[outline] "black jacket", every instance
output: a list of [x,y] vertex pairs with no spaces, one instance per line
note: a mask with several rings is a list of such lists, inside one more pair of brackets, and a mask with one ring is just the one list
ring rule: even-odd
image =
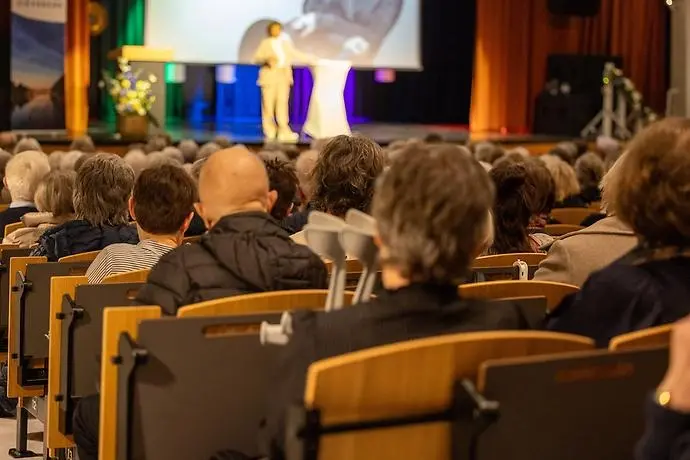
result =
[[676,412],[658,405],[652,396],[647,401],[646,430],[637,446],[635,460],[690,460],[690,414]]
[[602,270],[591,275],[578,294],[567,298],[556,308],[547,325],[548,329],[587,336],[593,338],[599,347],[606,347],[610,339],[618,335],[676,321],[690,313],[690,258],[679,257],[662,260],[638,261],[644,257],[645,250],[638,248]]
[[139,291],[137,302],[146,305],[160,305],[166,314],[175,315],[178,308],[190,304],[235,295],[271,291],[301,289],[321,289],[327,287],[327,271],[323,262],[308,247],[296,244],[271,216],[262,212],[245,212],[224,217],[197,243],[180,247],[166,254],[152,270],[146,285]]
[[281,351],[284,355],[275,376],[276,388],[269,393],[268,417],[266,434],[268,438],[262,448],[269,453],[271,458],[283,458],[283,440],[284,410],[291,404],[302,400],[305,388],[307,370],[310,364],[319,360],[369,348],[402,341],[453,333],[490,330],[506,330],[527,329],[527,323],[517,306],[462,299],[458,296],[457,286],[423,285],[419,284],[393,291],[387,291],[371,302],[331,312],[297,312],[293,314],[293,334],[288,345]]
[[35,212],[38,210],[32,206],[27,207],[22,207],[8,208],[7,210],[0,212],[0,235],[4,235],[5,227],[10,224],[17,223],[21,221],[21,217],[30,212]]
[[202,218],[195,212],[192,220],[189,227],[185,233],[185,237],[191,237],[203,235],[207,230]]
[[33,250],[31,256],[46,256],[49,261],[56,261],[63,257],[87,252],[100,250],[112,244],[121,243],[137,244],[139,240],[136,227],[130,225],[112,226],[107,225],[95,226],[84,220],[73,220],[48,230],[38,239],[38,247]]

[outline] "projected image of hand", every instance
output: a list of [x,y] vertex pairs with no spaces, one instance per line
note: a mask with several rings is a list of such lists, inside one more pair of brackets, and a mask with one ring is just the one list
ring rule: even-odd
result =
[[289,25],[292,29],[299,32],[299,36],[303,38],[307,37],[315,31],[317,23],[317,18],[316,13],[311,12],[299,17],[292,21]]
[[359,36],[357,36],[347,39],[343,45],[343,52],[347,54],[351,54],[356,56],[361,55],[365,53],[370,49],[370,45],[368,41],[363,38]]

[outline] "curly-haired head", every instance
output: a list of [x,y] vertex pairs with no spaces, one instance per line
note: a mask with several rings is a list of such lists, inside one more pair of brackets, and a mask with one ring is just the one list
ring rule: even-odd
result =
[[351,136],[342,135],[334,138],[324,147],[312,172],[311,180],[312,184],[312,204],[314,209],[337,216],[344,216],[349,209],[357,209],[368,213],[373,196],[375,181],[384,169],[384,156],[380,146],[368,138],[359,135]]
[[421,282],[443,284],[461,282],[468,274],[472,260],[484,249],[490,229],[490,211],[494,196],[491,181],[481,165],[469,155],[454,148],[413,146],[404,150],[378,182],[373,205],[373,215],[376,219],[382,246],[382,264],[397,268],[404,277],[414,282]]
[[621,220],[629,224],[645,243],[655,246],[676,245],[687,245],[690,239],[690,119],[668,118],[649,126],[636,136],[628,146],[624,161],[620,162],[613,206],[616,214]]

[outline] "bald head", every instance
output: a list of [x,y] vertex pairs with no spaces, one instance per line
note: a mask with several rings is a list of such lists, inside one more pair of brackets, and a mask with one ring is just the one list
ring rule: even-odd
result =
[[269,212],[274,202],[269,191],[269,180],[262,160],[243,146],[236,146],[228,149],[221,150],[211,155],[201,169],[199,180],[199,192],[200,200],[199,211],[209,228],[224,216],[238,212],[247,211],[258,211]]

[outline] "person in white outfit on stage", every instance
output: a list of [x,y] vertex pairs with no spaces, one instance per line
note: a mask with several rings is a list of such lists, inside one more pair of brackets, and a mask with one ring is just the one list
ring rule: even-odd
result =
[[299,135],[291,130],[289,123],[289,99],[291,87],[293,83],[293,64],[297,62],[308,64],[316,59],[297,50],[288,36],[282,33],[282,24],[278,22],[272,22],[268,27],[268,37],[261,42],[254,56],[253,62],[261,66],[258,83],[262,91],[262,123],[264,136],[268,142],[277,139],[282,142],[297,142]]

